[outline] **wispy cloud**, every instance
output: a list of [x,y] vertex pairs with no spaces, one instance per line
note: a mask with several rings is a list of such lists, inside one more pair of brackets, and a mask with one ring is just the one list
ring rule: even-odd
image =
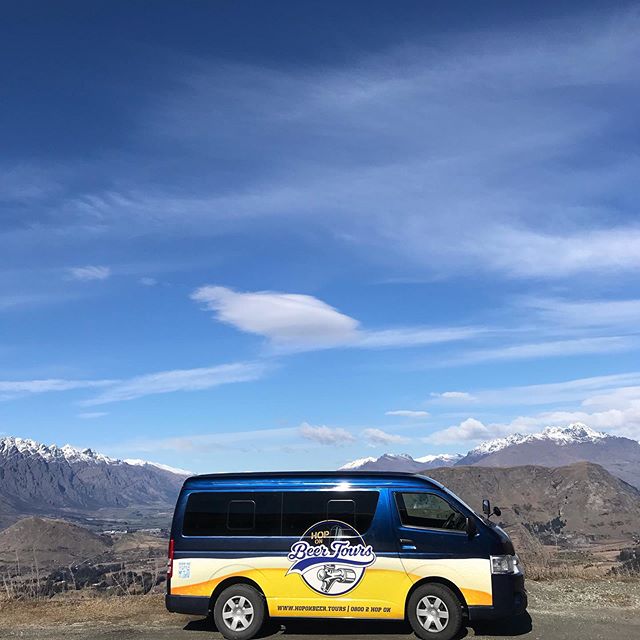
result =
[[240,292],[222,286],[205,286],[196,290],[191,297],[213,311],[216,320],[228,324],[241,331],[266,337],[276,350],[305,350],[340,347],[359,348],[394,348],[419,346],[472,339],[486,333],[487,329],[476,327],[412,327],[377,330],[362,329],[359,321],[341,312],[318,298],[308,295],[276,292],[272,291]]
[[352,346],[363,348],[383,348],[427,346],[443,343],[470,340],[487,334],[488,330],[481,327],[436,327],[432,328],[424,327],[410,327],[382,330],[364,330]]
[[110,267],[104,266],[98,266],[86,265],[88,266],[74,267],[68,269],[69,278],[80,281],[84,281],[107,280],[111,275],[111,271]]
[[86,420],[97,419],[105,416],[109,414],[106,412],[83,412],[85,413],[80,413],[76,416],[80,419]]
[[322,445],[333,446],[339,446],[351,443],[356,440],[355,436],[345,429],[340,427],[330,427],[323,425],[312,425],[305,422],[300,425],[298,432],[301,437],[312,441]]
[[447,401],[463,401],[467,402],[475,400],[474,396],[467,392],[457,391],[446,391],[441,393],[435,392],[430,393],[431,397]]
[[208,389],[225,384],[257,380],[264,375],[268,367],[267,363],[259,362],[241,362],[194,369],[179,369],[143,375],[120,381],[113,384],[105,391],[96,397],[82,402],[85,407],[135,399],[146,396],[169,393],[180,391],[195,391]]
[[634,336],[605,336],[597,337],[580,338],[529,343],[523,343],[468,351],[450,360],[449,364],[471,364],[492,361],[530,359],[565,356],[572,356],[618,352],[630,349],[636,349],[640,344],[640,340]]
[[[106,389],[96,397],[79,402],[84,407],[128,400],[151,395],[184,391],[194,391],[207,389],[226,384],[256,380],[264,376],[267,371],[273,368],[274,363],[260,362],[240,362],[193,369],[178,369],[142,375],[127,379],[78,380],[64,379],[0,380],[0,400],[8,400],[27,395],[93,389]],[[77,416],[84,419],[100,417],[107,414],[102,412],[85,412]]]
[[284,428],[232,430],[213,433],[187,434],[172,437],[145,439],[138,439],[120,443],[115,450],[120,452],[124,455],[133,452],[140,452],[147,453],[161,451],[176,451],[193,454],[199,452],[209,453],[221,450],[225,451],[230,449],[241,450],[254,448],[262,450],[274,446],[283,448],[285,443],[298,436],[298,429],[293,427]]
[[394,410],[386,411],[384,415],[391,416],[403,417],[412,418],[422,418],[430,416],[427,411],[419,410],[402,410]]
[[[472,394],[474,399],[474,406],[482,407],[565,404],[572,402],[581,402],[594,394],[603,395],[616,388],[634,385],[640,385],[640,372],[630,372],[618,374],[574,379],[567,381],[486,389],[474,389]],[[436,397],[430,402],[436,402],[440,399]],[[451,404],[454,400],[450,400],[447,404]]]
[[[241,231],[268,217],[286,219],[289,229],[303,228],[312,219],[316,231],[372,260],[391,261],[416,273],[424,270],[438,275],[480,271],[512,278],[561,279],[587,273],[628,273],[640,267],[640,228],[623,203],[633,202],[639,162],[631,140],[620,138],[616,154],[607,153],[602,142],[619,133],[620,124],[632,118],[632,100],[640,75],[635,61],[640,53],[640,18],[637,11],[612,11],[609,17],[588,12],[551,24],[499,27],[450,37],[439,46],[403,45],[356,58],[343,65],[282,69],[201,59],[177,65],[171,89],[144,104],[139,113],[140,126],[159,148],[188,150],[197,160],[222,147],[236,150],[227,158],[234,180],[222,188],[208,180],[196,181],[187,165],[189,197],[177,171],[170,188],[149,184],[146,173],[135,171],[136,156],[121,170],[112,166],[99,169],[116,173],[119,189],[70,195],[47,210],[46,217],[82,231],[87,219],[99,221],[91,227],[129,233],[132,228],[177,229],[195,235]],[[335,134],[339,132],[343,153],[335,155]],[[211,113],[226,126],[211,127]],[[390,122],[388,113],[403,113]],[[251,157],[251,171],[242,170]]]
[[629,328],[636,332],[640,324],[640,299],[622,299],[572,300],[531,296],[520,299],[519,304],[526,309],[532,310],[537,313],[539,317],[555,326],[561,327],[596,328],[608,328],[616,330],[623,328]]
[[104,387],[114,384],[114,380],[77,380],[55,379],[36,379],[32,380],[4,381],[0,380],[0,398],[7,400],[26,395],[66,391]]

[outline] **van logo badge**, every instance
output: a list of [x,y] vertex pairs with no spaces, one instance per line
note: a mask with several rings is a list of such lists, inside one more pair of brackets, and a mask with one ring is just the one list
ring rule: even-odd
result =
[[365,570],[375,562],[376,556],[371,545],[367,545],[358,531],[348,524],[337,520],[325,520],[314,525],[307,530],[298,541],[293,544],[287,557],[292,563],[286,575],[293,573],[299,574],[307,585],[315,591],[324,595],[335,596],[342,595],[354,589],[363,577]]

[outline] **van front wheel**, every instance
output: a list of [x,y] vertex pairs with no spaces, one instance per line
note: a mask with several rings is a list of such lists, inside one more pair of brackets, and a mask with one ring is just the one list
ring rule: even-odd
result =
[[263,596],[254,588],[246,584],[236,584],[222,591],[215,602],[213,613],[214,621],[219,632],[229,640],[248,640],[254,637],[263,625],[265,610],[265,604]]
[[423,640],[450,640],[456,637],[460,631],[462,624],[462,606],[455,594],[446,586],[434,583],[422,585],[415,590],[409,599],[407,613],[408,619],[415,634]]

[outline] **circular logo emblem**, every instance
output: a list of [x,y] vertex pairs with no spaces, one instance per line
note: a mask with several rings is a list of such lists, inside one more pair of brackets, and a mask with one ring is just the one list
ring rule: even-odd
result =
[[306,584],[315,591],[324,595],[333,596],[343,595],[355,588],[362,578],[367,568],[375,562],[376,557],[371,545],[366,545],[362,537],[355,528],[348,524],[337,520],[325,520],[310,527],[299,540],[292,545],[287,558],[293,563],[286,574],[298,573]]

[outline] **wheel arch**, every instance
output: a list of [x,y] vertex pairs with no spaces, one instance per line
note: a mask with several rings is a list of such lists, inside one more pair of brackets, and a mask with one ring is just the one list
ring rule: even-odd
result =
[[409,601],[414,592],[420,587],[429,584],[439,584],[448,587],[456,596],[460,602],[464,615],[468,615],[468,605],[462,591],[451,581],[440,576],[429,576],[421,579],[412,585],[411,589],[408,592],[405,601],[405,619],[407,618]]
[[210,597],[209,604],[209,610],[213,611],[215,603],[219,595],[228,587],[238,584],[245,584],[254,588],[267,600],[263,590],[258,583],[251,579],[243,576],[230,576],[218,584],[213,591]]

